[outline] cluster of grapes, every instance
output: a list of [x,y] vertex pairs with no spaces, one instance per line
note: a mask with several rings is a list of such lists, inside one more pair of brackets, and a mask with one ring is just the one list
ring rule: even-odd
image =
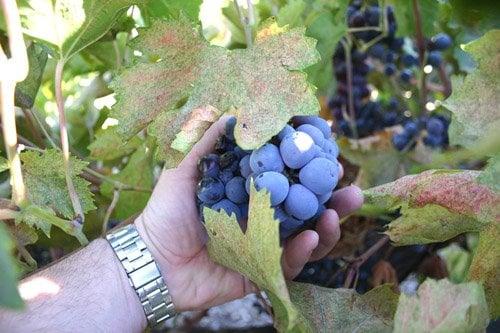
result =
[[[369,73],[374,70],[382,71],[386,76],[393,77],[397,75],[403,85],[411,82],[414,76],[414,69],[419,63],[415,46],[411,45],[411,40],[406,40],[406,47],[404,38],[395,37],[397,27],[393,7],[387,6],[383,12],[378,5],[371,5],[363,6],[362,1],[354,0],[348,8],[347,13],[347,21],[350,28],[367,28],[368,30],[357,31],[352,34],[359,40],[369,43],[376,38],[380,39],[363,53],[357,43],[353,43],[350,49],[350,55],[352,72],[351,89],[349,87],[345,50],[344,46],[345,40],[338,44],[334,53],[333,62],[337,84],[336,93],[330,101],[329,105],[337,122],[338,129],[347,137],[353,137],[356,133],[359,138],[371,135],[376,131],[388,127],[405,123],[403,133],[396,134],[393,139],[394,146],[400,151],[414,140],[419,128],[427,128],[426,122],[430,120],[428,135],[424,140],[424,144],[433,148],[444,146],[448,140],[445,132],[439,129],[447,127],[447,120],[441,117],[433,117],[416,121],[407,121],[400,111],[398,100],[394,97],[386,104],[370,100],[371,91],[367,79]],[[442,62],[442,51],[452,46],[452,39],[445,33],[440,33],[426,41],[426,63],[434,67],[440,66]],[[355,124],[349,123],[349,89],[352,95],[352,107],[354,112]],[[381,20],[385,20],[387,25],[386,35],[382,38],[382,32],[377,29]],[[435,125],[440,122],[444,124]]]
[[280,234],[283,239],[317,219],[325,209],[325,204],[330,198],[333,190],[337,185],[339,173],[339,165],[337,159],[339,152],[338,146],[331,136],[331,128],[325,120],[315,116],[299,116],[292,119],[292,123],[285,126],[281,132],[261,147],[252,151],[243,151],[234,141],[234,133],[235,120],[231,119],[226,125],[226,132],[216,143],[215,152],[204,157],[199,162],[199,170],[202,176],[197,188],[197,197],[201,212],[204,206],[217,211],[224,210],[228,215],[235,214],[240,223],[248,217],[248,205],[251,179],[258,191],[264,188],[270,193],[271,204],[275,211],[274,218],[280,222]]
[[400,151],[412,147],[421,131],[425,129],[425,135],[423,139],[424,144],[429,147],[434,148],[445,147],[448,143],[448,138],[447,131],[448,133],[449,120],[442,116],[431,116],[429,117],[423,117],[418,120],[409,120],[404,124],[402,132],[393,135],[392,142],[395,148]]

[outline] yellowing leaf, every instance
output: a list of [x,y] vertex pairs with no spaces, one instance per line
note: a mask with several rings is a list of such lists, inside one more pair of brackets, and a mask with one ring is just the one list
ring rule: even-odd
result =
[[500,315],[500,264],[500,225],[498,224],[491,224],[490,226],[479,233],[479,242],[474,254],[468,273],[468,280],[481,282],[486,293],[486,297],[489,307],[490,313],[492,318],[498,318]]
[[[61,153],[52,149],[42,153],[32,151],[28,151],[21,154],[21,159],[23,163],[23,172],[29,201],[41,207],[48,207],[52,209],[57,213],[67,218],[72,218],[74,214],[71,202],[66,185],[63,158]],[[71,156],[70,163],[70,173],[84,213],[89,211],[95,209],[91,192],[88,187],[89,183],[79,176],[83,169],[88,163]]]
[[145,4],[146,0],[27,0],[23,0],[19,3],[22,24],[25,33],[33,37],[46,42],[51,45],[58,57],[65,60],[102,37],[111,27],[123,10],[134,4]]
[[304,29],[292,29],[285,32],[278,31],[259,37],[252,48],[231,50],[211,45],[202,37],[198,29],[192,26],[187,19],[182,17],[175,21],[157,21],[149,28],[141,31],[133,46],[154,62],[139,64],[123,71],[114,83],[117,99],[112,116],[119,120],[118,130],[126,140],[149,125],[158,140],[161,156],[165,157],[172,147],[183,154],[187,153],[204,132],[200,130],[191,132],[188,140],[183,139],[182,128],[192,120],[191,112],[205,108],[219,111],[210,118],[215,120],[224,113],[232,113],[237,119],[235,134],[238,144],[245,149],[258,147],[275,135],[291,117],[297,114],[313,115],[319,112],[319,104],[314,95],[314,89],[306,82],[306,74],[300,71],[319,60],[313,39],[304,37]]
[[455,285],[446,280],[438,281],[427,279],[419,288],[416,296],[411,296],[401,295],[394,321],[394,332],[436,332],[479,332],[484,331],[487,326],[489,321],[487,307],[482,287],[476,283],[467,283]]
[[210,257],[216,262],[231,269],[239,272],[247,277],[261,289],[267,293],[273,305],[275,312],[275,324],[279,331],[288,331],[296,328],[300,331],[308,330],[306,323],[300,320],[299,313],[292,303],[289,296],[286,283],[282,272],[281,263],[282,250],[279,245],[279,223],[273,218],[274,210],[270,206],[269,194],[257,191],[251,185],[248,226],[244,234],[234,216],[230,217],[223,211],[219,213],[207,208],[204,210],[205,224],[209,238],[207,246]]
[[358,294],[353,289],[335,289],[322,287],[308,284],[294,282],[289,284],[290,294],[293,302],[296,306],[310,322],[313,326],[313,332],[390,332],[392,328],[394,314],[396,310],[399,296],[392,289],[391,285],[385,285],[377,287],[362,295]]
[[401,217],[390,223],[387,233],[393,241],[400,245],[445,241],[465,232],[478,231],[492,223],[497,223],[500,215],[500,197],[487,186],[479,184],[477,179],[481,172],[473,171],[431,170],[417,175],[406,176],[393,182],[369,189],[365,191],[366,203],[375,205],[384,209],[395,211],[400,209]]
[[477,69],[465,77],[452,77],[453,93],[443,104],[453,113],[449,131],[450,143],[470,147],[480,138],[484,137],[485,133],[498,130],[500,122],[500,30],[492,30],[477,40],[466,45],[465,49],[474,59],[477,63]]

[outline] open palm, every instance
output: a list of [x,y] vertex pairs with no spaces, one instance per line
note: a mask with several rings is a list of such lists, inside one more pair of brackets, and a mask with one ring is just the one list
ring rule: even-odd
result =
[[[199,158],[211,152],[216,140],[223,132],[226,118],[222,118],[210,128],[177,168],[163,171],[146,208],[135,222],[139,231],[148,244],[159,265],[165,278],[175,305],[178,311],[203,309],[235,299],[255,290],[252,284],[240,274],[217,264],[210,260],[206,248],[207,235],[200,221],[195,196],[198,179],[197,163]],[[315,231],[307,229],[289,240],[284,244],[283,267],[285,277],[292,278],[297,275],[307,261],[320,259],[332,249],[340,237],[339,216],[347,214],[361,205],[362,197],[359,188],[352,185],[334,193],[330,206],[322,215]]]

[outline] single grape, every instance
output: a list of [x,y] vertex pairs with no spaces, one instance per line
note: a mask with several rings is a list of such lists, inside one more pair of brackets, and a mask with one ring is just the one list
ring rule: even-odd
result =
[[378,26],[379,22],[380,14],[380,10],[378,6],[369,6],[365,11],[365,19],[368,25],[371,26]]
[[295,129],[291,126],[287,124],[278,134],[278,138],[280,141],[284,139],[283,138],[292,133],[295,132]]
[[370,55],[378,59],[382,59],[385,53],[385,46],[377,43],[372,46],[369,51]]
[[270,193],[271,205],[274,206],[279,204],[284,201],[287,196],[289,190],[289,186],[288,179],[282,174],[277,172],[270,171],[259,174],[255,179],[255,186],[258,191],[264,188]]
[[240,160],[239,165],[240,169],[240,173],[243,177],[247,178],[252,172],[250,165],[250,155],[246,155]]
[[234,172],[230,169],[223,169],[222,171],[221,169],[218,175],[219,180],[222,181],[223,184],[225,184],[231,180],[234,176]]
[[431,38],[430,48],[433,50],[444,50],[448,48],[452,45],[452,40],[450,36],[445,33],[440,33]]
[[432,51],[428,53],[427,58],[427,63],[433,66],[434,67],[439,67],[442,61],[441,51]]
[[253,151],[250,157],[250,166],[253,172],[259,172],[271,171],[282,172],[284,169],[284,165],[278,147],[270,143],[266,143],[261,147]]
[[429,146],[433,148],[437,148],[443,146],[444,142],[443,138],[441,135],[437,135],[431,134],[427,136],[426,136],[423,141],[425,145]]
[[396,64],[391,63],[387,63],[385,66],[384,71],[385,75],[390,76],[394,75],[397,69],[395,65]]
[[332,192],[338,182],[339,171],[338,164],[331,161],[325,158],[314,158],[299,171],[299,178],[302,185],[303,185],[317,195],[321,195]]
[[409,69],[405,69],[400,72],[400,78],[403,82],[407,83],[410,82],[411,79],[413,75],[412,71]]
[[339,148],[337,144],[333,138],[332,139],[326,140],[324,142],[322,148],[325,153],[330,155],[334,157],[335,159],[338,157],[339,153]]
[[414,56],[410,54],[404,54],[401,59],[403,63],[406,67],[411,67],[419,64],[418,59]]
[[218,175],[220,168],[219,164],[220,160],[218,155],[214,154],[210,154],[201,158],[199,162],[198,163],[198,169],[200,173],[204,176],[209,177],[216,178]]
[[284,229],[292,231],[292,232],[298,229],[303,226],[304,222],[304,221],[296,219],[290,216],[287,216],[285,220],[280,223],[280,227]]
[[210,204],[215,203],[222,199],[225,193],[224,184],[219,180],[215,178],[209,177],[203,177],[198,184],[197,192],[197,196],[202,203]]
[[240,220],[242,216],[240,209],[236,204],[231,201],[227,199],[223,199],[215,203],[211,208],[211,209],[219,212],[222,210],[226,212],[226,214],[230,216],[234,214],[236,216],[237,220]]
[[443,123],[439,118],[432,117],[427,121],[426,128],[426,129],[429,134],[436,135],[436,136],[439,135],[444,132],[445,128],[444,124]]
[[[309,124],[314,126],[320,130],[323,134],[325,138],[330,138],[331,136],[331,128],[327,121],[317,116],[297,116],[293,118],[293,122],[297,125]],[[344,101],[345,103],[345,99],[344,97]]]
[[286,137],[281,141],[279,151],[280,149],[281,156],[284,162],[288,167],[296,169],[300,168],[310,161],[314,157],[315,153],[315,147],[313,139],[306,133],[297,131]]
[[240,203],[248,202],[248,195],[245,189],[245,179],[242,177],[234,177],[226,183],[225,188],[225,193],[227,198],[233,202],[237,204],[242,204]]
[[397,112],[393,111],[388,111],[383,114],[383,122],[384,126],[392,126],[396,124],[397,123],[397,119],[398,117]]
[[418,125],[413,121],[409,121],[404,124],[404,130],[407,136],[410,138],[417,134],[418,130]]
[[313,140],[315,144],[321,147],[322,146],[325,139],[323,134],[320,129],[310,124],[303,124],[298,127],[297,130],[308,134]]
[[285,211],[290,215],[296,219],[305,220],[309,219],[314,216],[318,208],[318,201],[314,193],[301,184],[295,184],[290,187],[289,192],[284,204]]
[[399,133],[392,136],[392,142],[395,148],[400,151],[404,149],[409,143],[410,139],[403,133]]

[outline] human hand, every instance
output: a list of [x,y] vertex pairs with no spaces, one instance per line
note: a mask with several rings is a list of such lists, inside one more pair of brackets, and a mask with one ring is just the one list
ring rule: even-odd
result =
[[[138,230],[160,267],[177,311],[197,310],[204,309],[241,297],[255,290],[253,284],[241,274],[214,263],[209,257],[206,247],[207,235],[200,220],[196,200],[196,189],[199,178],[197,167],[198,160],[212,151],[217,138],[223,134],[227,118],[224,117],[209,128],[203,137],[194,147],[177,168],[164,170],[145,209],[135,222]],[[318,260],[330,252],[340,237],[339,219],[360,207],[363,200],[361,190],[355,186],[349,186],[334,192],[327,209],[320,218],[315,230],[306,230],[286,240],[284,244],[282,263],[285,278],[290,279],[294,278],[308,261]]]

